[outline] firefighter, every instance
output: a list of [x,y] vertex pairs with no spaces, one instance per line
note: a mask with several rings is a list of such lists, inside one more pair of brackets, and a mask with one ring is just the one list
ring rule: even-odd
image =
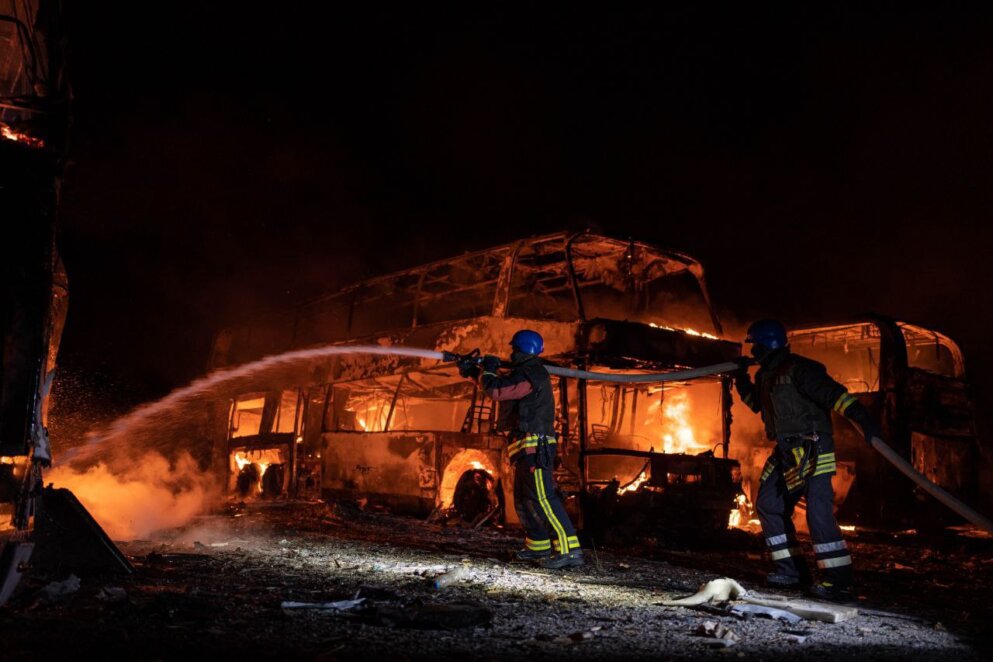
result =
[[477,379],[489,397],[501,403],[498,425],[499,431],[508,433],[508,455],[514,470],[514,496],[515,508],[526,534],[524,549],[517,552],[517,559],[540,561],[544,567],[552,569],[581,566],[584,561],[577,534],[558,495],[553,475],[556,446],[554,426],[555,407],[550,377],[539,356],[543,350],[543,339],[536,331],[520,330],[511,339],[511,371],[503,377],[498,373],[501,363],[498,357],[486,355],[477,364],[470,360],[460,362],[459,369],[462,376]]
[[745,338],[760,366],[753,383],[745,366],[734,377],[736,389],[743,402],[752,410],[760,413],[769,439],[776,442],[776,447],[763,467],[756,504],[764,538],[775,568],[766,579],[770,586],[788,588],[810,585],[811,576],[798,545],[792,518],[794,508],[800,497],[806,497],[807,520],[821,581],[808,589],[812,596],[839,602],[850,602],[853,578],[852,560],[834,515],[833,507],[834,495],[831,478],[837,472],[830,414],[832,410],[846,416],[861,426],[867,442],[880,434],[878,426],[870,414],[847,390],[828,375],[824,366],[816,361],[791,353],[784,325],[774,320],[761,320],[751,325]]

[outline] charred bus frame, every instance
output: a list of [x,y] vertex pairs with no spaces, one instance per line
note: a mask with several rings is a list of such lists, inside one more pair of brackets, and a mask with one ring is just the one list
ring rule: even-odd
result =
[[[514,329],[535,328],[546,337],[546,360],[564,365],[601,370],[666,371],[719,363],[740,355],[740,345],[719,339],[721,324],[708,296],[702,266],[691,257],[638,242],[618,240],[585,232],[535,237],[365,281],[298,307],[291,313],[257,320],[217,336],[211,366],[217,368],[292,349],[338,343],[371,343],[431,348],[459,353],[476,349],[503,356]],[[301,393],[288,453],[293,458],[287,491],[305,490],[304,475],[314,488],[313,473],[319,472],[320,494],[326,498],[367,498],[421,514],[450,505],[464,475],[489,476],[508,522],[515,521],[503,439],[493,431],[494,407],[471,383],[459,378],[453,366],[399,357],[343,356],[306,367],[277,385],[267,384],[266,404],[277,400],[279,388]],[[703,386],[681,384],[629,387],[555,379],[561,454],[560,483],[569,496],[585,495],[636,478],[646,458],[662,455],[667,445],[643,419],[671,393],[700,389],[695,397],[709,406],[707,441],[679,450],[705,451],[696,462],[715,462],[729,479],[707,487],[700,471],[692,475],[699,490],[714,490],[725,519],[734,499],[736,463],[727,459],[730,436],[730,380],[716,377]],[[228,474],[232,452],[245,444],[232,434],[233,419],[244,398],[236,395],[229,403],[218,403],[214,439],[215,467]],[[249,439],[255,450],[288,447],[272,424],[273,416],[259,412],[260,426]],[[665,477],[646,481],[646,489],[665,492]],[[591,400],[600,405],[600,417],[592,415]],[[578,510],[582,498],[568,500]]]

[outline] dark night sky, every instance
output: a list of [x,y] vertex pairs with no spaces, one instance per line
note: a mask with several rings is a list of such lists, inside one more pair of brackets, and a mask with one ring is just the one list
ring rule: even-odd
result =
[[959,340],[984,402],[993,404],[993,358],[986,336],[993,323],[988,289],[992,283],[993,45],[990,17],[939,7],[841,10],[669,8],[653,13],[538,11],[464,14],[424,9],[317,14],[316,3],[273,3],[263,12],[241,4],[140,2],[115,7],[78,3],[70,9],[71,76],[75,94],[74,139],[64,188],[61,243],[71,280],[72,304],[62,359],[75,370],[102,370],[150,396],[186,382],[201,372],[214,329],[253,312],[292,303],[355,279],[536,233],[588,226],[690,252],[707,266],[712,293],[730,318],[777,315],[789,322],[831,320],[871,309],[932,326]]

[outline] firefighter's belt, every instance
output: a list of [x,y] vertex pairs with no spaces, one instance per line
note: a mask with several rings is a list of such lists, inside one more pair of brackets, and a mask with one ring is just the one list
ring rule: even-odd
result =
[[508,457],[513,458],[520,453],[533,454],[537,452],[537,448],[541,444],[556,445],[556,438],[553,436],[544,436],[535,434],[530,434],[507,445]]
[[793,493],[801,489],[810,477],[822,475],[831,475],[836,473],[836,457],[834,452],[820,454],[815,441],[807,444],[797,445],[791,445],[787,448],[774,452],[766,462],[759,481],[764,482],[777,470],[782,471],[788,492]]

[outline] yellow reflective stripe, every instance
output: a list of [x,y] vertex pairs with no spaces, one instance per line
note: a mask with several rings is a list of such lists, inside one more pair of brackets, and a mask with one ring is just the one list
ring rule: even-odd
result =
[[495,373],[489,372],[483,372],[482,375],[485,376],[495,376],[493,377],[499,376]]
[[568,550],[569,546],[568,539],[564,528],[555,515],[548,501],[544,487],[544,483],[542,477],[544,471],[540,468],[535,468],[535,477],[536,485],[539,497],[539,502],[546,516],[556,533],[558,538],[560,549]]
[[854,403],[856,402],[856,398],[847,392],[838,397],[834,405],[834,410],[842,414]]
[[[538,446],[540,441],[540,437],[535,435],[529,436],[515,442],[508,444],[507,449],[509,454],[513,454],[518,451],[525,448],[533,448]],[[547,444],[551,445],[555,445],[556,441],[554,437],[548,437],[546,440]]]
[[850,565],[852,564],[852,559],[850,555],[841,556],[841,557],[818,560],[817,563],[818,567],[822,569],[840,567]]
[[525,538],[525,545],[528,549],[538,551],[542,551],[549,550],[551,546],[551,542],[549,539],[541,540],[533,540],[529,538]]
[[825,453],[818,458],[817,466],[813,473],[814,476],[835,472],[837,468],[835,453]]
[[[569,536],[568,539],[569,549],[579,548],[580,544],[577,536]],[[562,550],[558,540],[553,540],[552,545],[556,551]]]
[[763,468],[762,475],[761,473],[760,481],[764,481],[771,476],[778,466],[778,463],[774,455],[768,458]]

